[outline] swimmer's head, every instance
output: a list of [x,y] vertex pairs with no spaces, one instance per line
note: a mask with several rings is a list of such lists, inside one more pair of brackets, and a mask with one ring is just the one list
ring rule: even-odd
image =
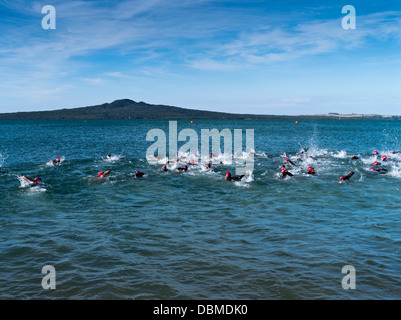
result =
[[35,182],[42,181],[41,178],[36,177],[34,180]]
[[382,158],[384,160],[388,159],[387,158],[387,156],[383,155]]
[[98,172],[98,176],[101,177],[102,176],[104,172]]
[[231,173],[230,172],[226,172],[226,178],[230,178],[231,177]]
[[342,176],[341,175],[340,180],[343,180],[344,178],[344,176]]
[[136,170],[136,174],[139,174],[141,172],[137,171]]
[[194,164],[194,160],[192,159],[190,163],[193,164]]
[[205,165],[207,166],[205,167],[210,168],[211,166],[211,164],[209,163]]
[[377,161],[373,162],[373,165],[379,165],[379,163],[380,162]]
[[377,152],[376,150],[372,153],[377,154],[378,154],[378,150]]
[[188,169],[187,165],[185,165],[184,168],[186,171]]
[[351,175],[354,175],[354,173],[355,172],[351,171],[350,170],[349,175],[353,176]]
[[58,161],[60,161],[62,159],[58,157],[58,158],[55,159]]
[[308,170],[309,172],[314,171],[314,168],[310,166],[309,165]]
[[375,169],[376,168],[372,167],[368,170],[375,171]]

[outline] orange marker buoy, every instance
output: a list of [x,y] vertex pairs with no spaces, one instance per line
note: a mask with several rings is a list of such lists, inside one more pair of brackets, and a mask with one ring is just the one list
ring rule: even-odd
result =
[[191,124],[193,124],[193,121],[191,121]]
[[296,124],[298,124],[298,121],[295,121]]

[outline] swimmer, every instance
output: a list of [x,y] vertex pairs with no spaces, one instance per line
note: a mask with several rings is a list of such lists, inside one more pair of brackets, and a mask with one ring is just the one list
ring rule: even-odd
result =
[[304,148],[299,152],[298,153],[298,154],[302,154],[307,152],[309,148],[308,146],[308,148]]
[[146,174],[144,173],[139,171],[135,171],[137,172],[132,176],[138,178],[145,176],[144,175]]
[[283,179],[287,177],[288,176],[293,176],[293,174],[286,169],[284,165],[283,166],[281,170],[282,176],[281,176]]
[[54,163],[60,163],[61,162],[61,158],[57,157],[59,158],[57,158],[54,160],[52,160],[52,163],[56,164]]
[[302,162],[302,160],[299,156],[297,159],[297,161]]
[[23,176],[21,177],[30,182],[30,187],[38,186],[39,185],[43,184],[42,179],[37,177],[34,179],[32,179],[26,176]]
[[187,165],[185,165],[185,166],[181,168],[177,168],[176,171],[176,172],[187,171],[188,169]]
[[374,167],[370,168],[371,171],[378,172],[380,174],[386,174],[388,170],[383,168],[376,169]]
[[360,159],[356,156],[354,155],[350,158],[353,160]]
[[246,175],[235,176],[231,176],[231,173],[230,172],[226,172],[226,175],[225,180],[230,181],[239,181]]
[[316,173],[313,167],[309,166],[308,169],[307,175],[308,174],[316,174]]
[[343,176],[340,177],[340,182],[338,183],[344,183],[342,182],[347,181],[355,174],[353,173],[355,172],[351,171],[347,174],[349,175]]
[[290,159],[286,158],[284,161],[285,164],[288,164],[292,166],[292,167],[296,167],[296,164],[291,161]]
[[378,155],[378,151],[375,150],[373,153],[373,154]]
[[168,171],[167,166],[167,164],[164,164],[161,169],[161,171],[167,172]]
[[107,159],[111,159],[112,155],[110,154],[106,156]]
[[375,161],[374,160],[373,165],[381,165],[381,163],[377,161]]
[[110,173],[110,170],[108,170],[104,172],[98,172],[98,176],[99,178],[103,178]]

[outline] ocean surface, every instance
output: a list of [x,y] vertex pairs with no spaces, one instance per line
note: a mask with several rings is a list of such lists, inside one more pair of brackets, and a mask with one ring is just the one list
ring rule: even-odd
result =
[[[401,151],[401,121],[389,120],[292,120],[194,120],[194,124],[189,121],[178,121],[178,131],[193,128],[200,138],[202,129],[243,129],[245,151],[245,129],[254,129],[254,150],[235,155],[230,164],[231,154],[214,155],[210,172],[201,164],[189,166],[189,171],[178,173],[173,169],[198,158],[193,153],[181,154],[180,164],[168,163],[169,172],[159,170],[167,159],[161,159],[155,164],[149,163],[145,154],[154,141],[146,141],[147,131],[157,128],[165,131],[168,142],[169,122],[164,120],[12,120],[0,120],[0,299],[313,299],[401,299],[401,155],[392,151]],[[237,158],[253,160],[253,168],[241,181],[231,182],[225,180],[226,171],[236,174]],[[56,289],[44,289],[42,267],[52,265],[56,271]],[[347,265],[355,267],[354,288],[344,289],[342,268]],[[298,166],[286,166],[293,176],[282,179],[279,173],[286,157]],[[40,177],[44,184],[33,188],[21,178],[23,174],[31,178]],[[375,159],[382,163],[375,168],[387,168],[387,174],[379,174],[370,170]],[[347,183],[339,184],[339,178],[350,171],[356,172]],[[98,179],[98,172],[110,170],[110,174],[102,179]],[[313,166],[318,174],[307,175],[307,166]],[[131,177],[138,170],[146,174],[141,178]],[[61,157],[61,163],[53,164],[51,160]],[[309,148],[307,153],[298,154],[304,148]],[[382,162],[381,155],[387,155],[387,161]]]

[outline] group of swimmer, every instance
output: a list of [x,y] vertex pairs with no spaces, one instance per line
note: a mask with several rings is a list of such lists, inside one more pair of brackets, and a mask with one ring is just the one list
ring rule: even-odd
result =
[[[299,166],[286,157],[286,152],[281,151],[282,156],[285,157],[284,164],[281,170],[281,178],[283,179],[289,176],[293,176],[292,172],[289,172],[285,165],[295,167]],[[380,166],[382,163],[378,161],[373,161],[373,167],[368,170],[375,172],[379,174],[387,174],[388,170],[384,168],[375,168],[374,166]],[[347,175],[340,177],[339,183],[343,183],[351,178],[355,173],[354,171],[350,171]],[[307,174],[315,175],[316,173],[315,169],[311,166],[308,166],[307,170]],[[306,154],[309,148],[304,148],[297,154]],[[382,155],[381,160],[384,162],[388,161],[388,157],[386,155]],[[359,159],[356,155],[352,155],[351,160],[357,160]],[[380,156],[376,150],[372,153],[377,156]],[[401,151],[392,151],[391,153],[395,154],[397,153],[401,153]],[[299,156],[296,161],[302,162],[302,160]],[[314,159],[310,155],[309,158]]]
[[[281,168],[280,173],[280,177],[284,179],[295,175],[289,171],[286,166],[296,167],[300,166],[288,158],[285,152],[281,151],[282,157],[284,157],[284,163]],[[37,177],[33,179],[25,175],[21,177],[26,180],[31,187],[43,185],[43,182],[41,178]],[[183,172],[188,171],[189,166],[194,166],[196,165],[194,160],[192,160],[181,167],[177,167],[178,160],[173,161],[176,165],[173,170],[177,172]],[[380,166],[382,163],[376,160],[370,170],[379,174],[385,174],[389,171],[384,168],[375,168],[375,166]],[[241,181],[246,175],[233,176],[230,172],[226,172],[225,180],[230,181]],[[356,173],[353,171],[349,171],[347,175],[340,176],[339,183],[343,183],[349,180]],[[106,171],[98,171],[98,178],[101,179],[105,178],[112,171],[108,170]],[[314,167],[308,165],[306,174],[313,175],[317,174]],[[135,178],[140,178],[145,176],[145,172],[137,171],[131,176]],[[59,157],[48,162],[52,164],[60,164],[63,160]],[[298,155],[302,155],[307,154],[309,148],[302,148]],[[171,171],[166,165],[171,161],[169,161],[162,166],[161,171]],[[213,171],[211,168],[211,163],[207,163],[204,168],[209,171]],[[388,157],[385,155],[381,155],[381,161],[384,162],[388,161]],[[352,155],[351,160],[357,160],[359,159],[356,155]],[[297,162],[302,162],[303,160],[298,156],[297,158]],[[374,151],[373,154],[379,157],[378,151]],[[112,155],[107,155],[106,159],[112,159]],[[401,151],[392,151],[393,154],[397,153],[401,153]],[[161,158],[152,156],[159,161]],[[312,159],[314,158],[311,155],[307,156]],[[210,156],[214,156],[211,152]],[[219,163],[223,165],[223,162]]]

